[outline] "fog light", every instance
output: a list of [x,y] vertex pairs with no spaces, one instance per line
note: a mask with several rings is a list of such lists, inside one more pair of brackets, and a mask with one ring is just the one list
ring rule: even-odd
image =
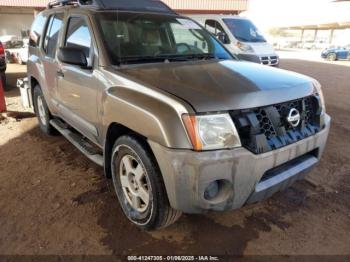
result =
[[208,187],[205,190],[204,194],[204,198],[207,200],[211,200],[213,199],[218,195],[219,191],[219,182],[217,181],[213,181],[215,182],[210,183]]

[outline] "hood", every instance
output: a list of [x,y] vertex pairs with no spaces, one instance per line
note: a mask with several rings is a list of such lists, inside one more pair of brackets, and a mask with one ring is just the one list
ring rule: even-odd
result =
[[314,90],[312,79],[296,73],[253,63],[227,60],[223,61],[211,60],[209,61],[202,61],[171,63],[151,64],[134,66],[117,70],[134,81],[152,88],[161,89],[188,102],[197,112],[205,112],[222,111],[251,108],[279,103],[296,99],[311,95]]
[[265,42],[255,43],[247,42],[246,44],[250,45],[254,51],[254,53],[260,56],[265,55],[271,55],[275,54],[275,50],[273,48],[269,43]]

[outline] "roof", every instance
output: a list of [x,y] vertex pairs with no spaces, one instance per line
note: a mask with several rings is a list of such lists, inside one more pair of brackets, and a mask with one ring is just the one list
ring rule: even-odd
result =
[[[218,13],[226,13],[232,11],[243,11],[247,10],[248,0],[161,0],[172,8],[178,11],[183,11],[187,12],[191,11],[195,12],[204,11]],[[15,7],[21,7],[42,8],[46,7],[50,0],[0,0],[0,6]]]

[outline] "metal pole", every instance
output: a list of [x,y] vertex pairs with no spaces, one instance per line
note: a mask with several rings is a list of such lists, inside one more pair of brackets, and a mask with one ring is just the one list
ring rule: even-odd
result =
[[334,33],[334,29],[331,29],[331,31],[329,41],[330,46],[331,45],[333,41]]
[[303,42],[304,36],[304,31],[306,30],[302,29],[301,33],[301,37],[300,41]]
[[313,41],[315,42],[317,39],[318,29],[316,29],[315,32]]

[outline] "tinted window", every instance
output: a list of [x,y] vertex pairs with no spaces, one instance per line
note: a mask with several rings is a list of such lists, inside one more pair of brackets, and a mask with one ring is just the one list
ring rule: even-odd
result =
[[35,47],[39,45],[41,37],[42,36],[46,20],[46,17],[41,13],[39,13],[36,17],[32,26],[29,36],[30,40],[29,41],[29,45]]
[[69,19],[69,23],[67,31],[66,40],[65,46],[70,47],[74,47],[79,48],[83,50],[89,62],[91,47],[91,36],[87,25],[83,17],[74,17]]
[[60,30],[62,26],[63,14],[56,14],[53,16],[51,16],[48,25],[44,43],[44,50],[47,55],[48,56],[52,58],[55,56],[58,40]]
[[263,36],[253,23],[251,21],[243,19],[223,19],[223,20],[236,39],[242,42],[266,42],[265,38]]

